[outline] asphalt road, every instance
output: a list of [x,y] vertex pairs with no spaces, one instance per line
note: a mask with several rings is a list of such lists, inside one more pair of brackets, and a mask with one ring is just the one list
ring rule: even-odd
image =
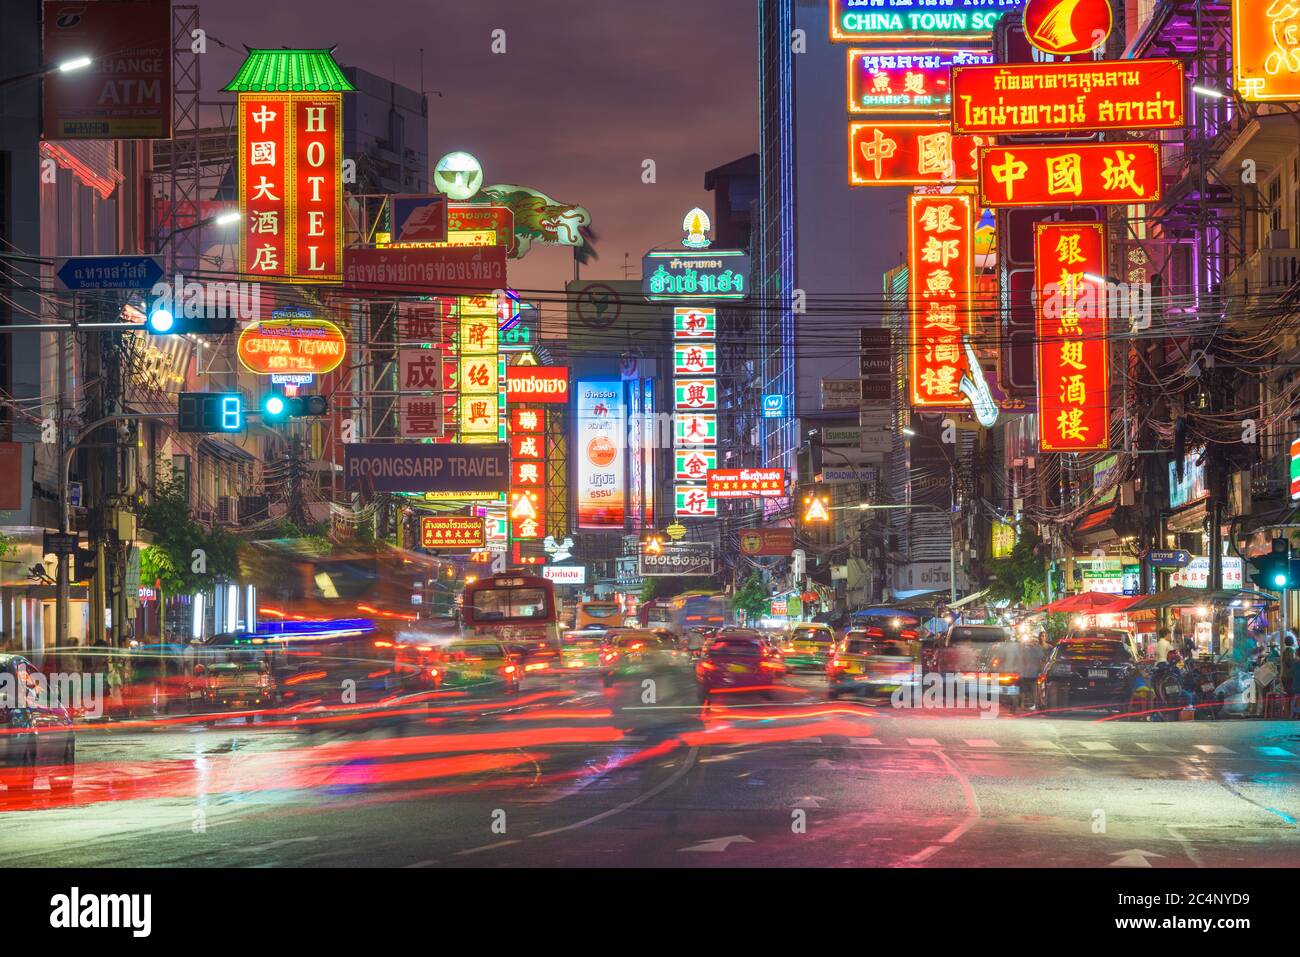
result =
[[9,866],[648,866],[1089,866],[1154,867],[1291,866],[1300,861],[1300,723],[1231,720],[1160,723],[1114,721],[1087,711],[1067,717],[903,710],[827,700],[819,678],[800,678],[774,702],[739,699],[701,709],[688,670],[660,676],[655,703],[645,704],[639,684],[605,689],[595,677],[529,678],[519,696],[466,699],[270,718],[103,725],[81,730],[76,785],[69,795],[53,793],[40,779],[33,794],[0,791],[0,850]]

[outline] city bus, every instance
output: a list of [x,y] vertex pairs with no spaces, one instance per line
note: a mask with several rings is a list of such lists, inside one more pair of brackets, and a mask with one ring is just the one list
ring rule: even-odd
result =
[[645,628],[665,628],[680,636],[684,635],[689,628],[702,627],[718,628],[730,623],[730,617],[727,599],[724,595],[696,592],[665,599],[656,599],[642,604],[640,611],[640,621]]
[[549,669],[559,661],[560,632],[554,586],[547,578],[517,573],[506,573],[480,579],[464,587],[462,612],[462,632],[465,637],[493,638],[501,641],[523,666],[525,672]]
[[579,631],[591,629],[607,629],[624,626],[624,609],[618,601],[609,599],[601,599],[580,602],[577,607],[574,626],[574,630]]

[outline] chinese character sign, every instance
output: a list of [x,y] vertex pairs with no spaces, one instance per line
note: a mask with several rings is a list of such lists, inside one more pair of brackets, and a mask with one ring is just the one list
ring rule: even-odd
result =
[[1160,149],[1158,142],[1131,142],[981,148],[979,152],[980,166],[980,202],[984,207],[999,207],[1068,205],[1137,204],[1157,201],[1161,198]]
[[240,93],[239,98],[239,202],[242,215],[239,257],[239,272],[268,281],[337,282],[342,279],[342,194],[340,170],[342,146],[342,94],[298,94]]
[[1109,357],[1105,308],[1106,235],[1103,223],[1039,223],[1035,225],[1036,285],[1038,292],[1038,413],[1040,448],[1045,452],[1076,452],[1109,448]]
[[974,183],[977,179],[977,148],[992,142],[990,137],[953,135],[947,122],[911,121],[873,122],[849,123],[849,185],[854,186],[893,185],[925,185],[943,183]]
[[1300,101],[1300,5],[1279,0],[1235,0],[1232,4],[1232,58],[1235,90],[1245,101]]
[[494,300],[478,296],[459,297],[459,310],[457,347],[459,358],[457,385],[460,395],[460,429],[462,441],[470,442],[494,442],[498,440],[501,395],[497,327]]
[[952,67],[953,102],[952,128],[955,133],[1075,133],[1095,131],[1179,128],[1185,123],[1185,76],[1182,62],[1174,59],[1131,59],[1127,60],[979,65]]
[[540,408],[512,406],[509,414],[512,486],[510,492],[512,537],[516,540],[541,538],[545,533],[545,487],[544,476],[545,444],[545,414]]
[[712,374],[717,372],[716,357],[716,344],[708,342],[679,342],[674,344],[674,374],[679,375]]
[[714,339],[716,335],[716,310],[712,308],[682,307],[674,307],[674,339]]
[[964,194],[930,195],[913,194],[909,198],[909,300],[911,304],[909,362],[911,403],[915,406],[960,406],[967,402],[959,387],[966,365],[963,353],[963,337],[973,332],[973,310],[974,266],[972,197]]

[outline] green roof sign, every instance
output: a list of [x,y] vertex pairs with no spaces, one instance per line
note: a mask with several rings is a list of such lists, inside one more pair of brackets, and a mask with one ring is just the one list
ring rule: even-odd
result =
[[355,90],[332,57],[332,49],[251,49],[248,56],[233,79],[223,90],[230,92],[251,93],[286,92],[350,92]]

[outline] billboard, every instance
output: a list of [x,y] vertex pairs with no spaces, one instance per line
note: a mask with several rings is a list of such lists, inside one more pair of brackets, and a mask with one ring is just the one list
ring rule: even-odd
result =
[[43,77],[42,135],[49,140],[169,139],[172,131],[172,16],[170,0],[100,0],[94,3],[47,0],[43,5],[43,62],[52,65],[89,55],[93,61],[87,68],[66,72],[54,70]]
[[741,553],[750,556],[790,556],[794,547],[794,529],[789,527],[781,528],[770,528],[744,529],[738,533],[738,540]]
[[849,186],[867,186],[928,185],[942,183],[975,183],[978,177],[977,146],[991,145],[993,137],[954,135],[947,121],[863,121],[848,123]]
[[1039,296],[1038,321],[1038,416],[1040,449],[1045,452],[1076,452],[1109,449],[1109,356],[1105,310],[1106,228],[1104,223],[1035,223],[1036,269],[1035,281]]
[[974,287],[973,198],[964,194],[928,195],[913,194],[908,197],[908,273],[910,309],[909,390],[911,405],[949,407],[967,404],[959,386],[963,373],[967,370],[962,339],[973,334],[974,313],[973,292]]
[[980,202],[983,207],[1037,207],[1057,205],[1137,204],[1158,201],[1162,195],[1160,147],[1158,143],[1133,141],[1121,143],[1080,143],[1068,145],[1049,145],[982,147],[979,151]]
[[513,402],[567,403],[569,396],[569,371],[567,367],[559,366],[528,366],[510,365],[506,371],[506,388],[507,400]]
[[426,548],[482,548],[486,545],[485,524],[483,517],[463,516],[423,516],[420,521],[421,545]]
[[583,529],[623,528],[625,515],[624,421],[621,380],[583,380],[576,383],[576,439],[573,454],[577,462],[577,527]]
[[505,445],[345,443],[344,448],[344,487],[350,491],[415,492],[466,491],[503,493],[509,488],[509,450]]
[[708,496],[712,498],[746,498],[761,497],[765,498],[780,497],[786,495],[785,484],[786,475],[784,468],[753,468],[749,469],[715,469],[708,471],[706,476]]
[[714,573],[713,546],[709,543],[664,541],[653,553],[647,553],[643,547],[639,553],[638,568],[641,577],[710,575]]
[[953,97],[952,130],[957,133],[1071,133],[1176,128],[1185,124],[1185,76],[1182,61],[1175,59],[1128,59],[1124,60],[980,65],[952,68]]
[[698,251],[679,250],[669,251],[653,251],[643,256],[642,293],[647,300],[740,299],[748,293],[750,262],[748,254],[737,250],[709,250]]
[[954,65],[993,63],[993,53],[964,49],[942,49],[934,48],[910,50],[852,48],[847,51],[847,109],[850,114],[866,115],[875,114],[923,114],[946,115],[951,109],[950,68]]
[[1255,102],[1300,100],[1300,7],[1271,0],[1235,0],[1232,4],[1232,30],[1231,43],[1234,91],[1245,100]]
[[240,92],[238,96],[238,195],[241,215],[238,272],[266,281],[338,282],[343,274],[342,179],[342,93],[264,93]]
[[427,294],[453,294],[470,291],[487,292],[506,286],[506,251],[504,246],[447,246],[443,247],[424,247],[348,248],[343,257],[343,280],[350,292],[374,292],[418,295]]

